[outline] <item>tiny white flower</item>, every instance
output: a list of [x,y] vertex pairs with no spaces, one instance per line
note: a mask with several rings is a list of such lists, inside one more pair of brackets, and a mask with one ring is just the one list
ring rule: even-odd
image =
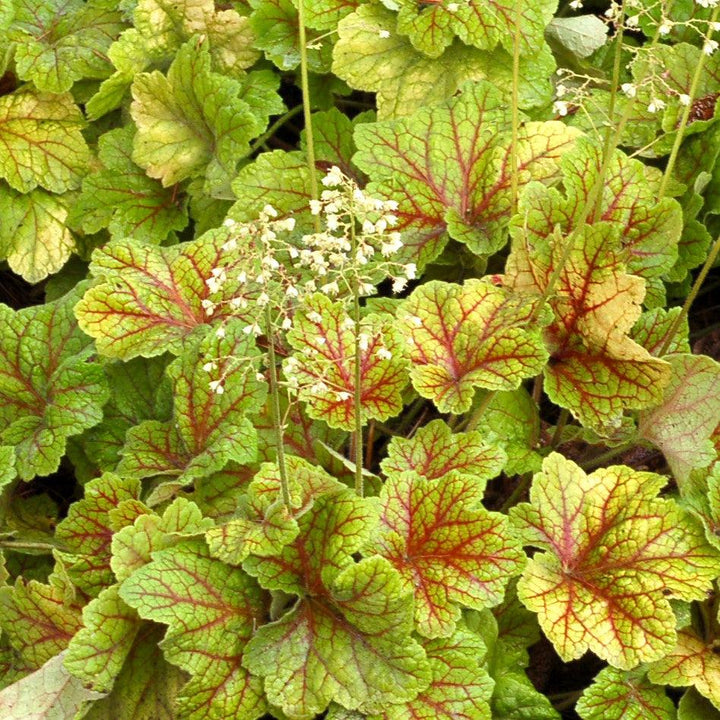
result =
[[311,311],[311,312],[307,314],[307,319],[316,324],[318,324],[322,323],[322,315],[316,311]]
[[259,382],[265,382],[266,379],[264,374],[260,372],[257,372],[256,375],[256,380]]
[[286,316],[283,320],[281,326],[282,330],[288,330],[292,328],[292,322],[291,318]]
[[237,224],[235,220],[231,218],[226,218],[223,222],[223,226],[228,227],[233,227]]
[[349,400],[352,396],[350,392],[344,391],[337,391],[336,394],[337,399],[341,401],[345,401]]
[[309,201],[310,210],[312,215],[316,215],[320,214],[322,207],[322,203],[318,200],[313,199]]
[[222,384],[222,380],[214,380],[209,382],[209,386],[210,390],[216,394],[220,395],[224,393],[224,388]]
[[424,324],[423,323],[422,319],[418,316],[410,316],[409,318],[410,322],[416,326],[416,327],[420,327]]
[[385,29],[380,29],[382,30],[379,30],[378,34],[381,39],[386,39],[390,37],[390,33],[389,31]]
[[235,238],[231,238],[222,245],[222,249],[227,252],[231,252],[237,248],[237,242]]
[[221,326],[216,329],[215,334],[217,338],[222,339],[226,337],[226,331],[224,326]]
[[367,235],[372,234],[375,230],[375,225],[371,221],[367,219],[363,221],[362,228],[362,232]]
[[568,4],[572,9],[577,10],[582,9],[583,5],[583,0],[570,0],[572,1]]
[[209,361],[211,362],[206,362],[202,367],[202,369],[206,372],[211,372],[216,369],[217,369],[217,364],[213,361]]
[[271,205],[270,204],[266,204],[263,208],[262,213],[270,217],[274,218],[278,216],[278,213],[276,209]]
[[388,360],[392,358],[392,354],[388,349],[384,347],[380,347],[377,351],[377,355],[379,358]]
[[457,12],[459,8],[459,4],[454,2],[452,2],[447,4],[446,8],[448,12],[453,13]]
[[556,113],[561,116],[565,116],[568,114],[569,106],[567,102],[558,100],[553,103],[553,108]]
[[256,301],[256,302],[259,307],[263,307],[269,303],[270,302],[270,298],[268,294],[264,292],[262,292],[258,297]]
[[671,32],[673,25],[669,21],[665,20],[658,29],[659,35],[667,35]]
[[665,103],[662,99],[654,98],[648,106],[648,112],[654,113],[665,108]]
[[704,54],[708,55],[712,55],[717,49],[719,45],[718,41],[709,39],[710,40],[706,40],[703,46],[703,50]]
[[415,263],[409,263],[404,266],[406,277],[409,279],[415,279],[417,270],[417,267]]
[[691,99],[689,95],[683,93],[678,96],[678,99],[681,105],[686,106],[690,104]]
[[633,83],[624,83],[621,85],[621,89],[626,96],[631,98],[636,96],[637,88]]
[[397,210],[399,206],[398,202],[394,200],[386,200],[383,204],[383,209],[393,211]]
[[201,300],[201,305],[208,315],[212,315],[216,308],[216,304],[212,300],[208,299]]

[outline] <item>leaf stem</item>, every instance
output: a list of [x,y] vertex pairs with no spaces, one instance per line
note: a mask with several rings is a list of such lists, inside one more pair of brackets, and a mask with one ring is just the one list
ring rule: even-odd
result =
[[562,436],[562,433],[566,425],[569,418],[569,412],[567,408],[562,408],[551,440],[551,447],[554,448],[558,447]]
[[275,442],[278,468],[280,476],[281,489],[283,501],[289,514],[292,515],[292,507],[285,459],[284,440],[284,428],[280,406],[279,389],[276,362],[275,342],[272,323],[271,309],[268,303],[265,307],[265,320],[268,343],[268,361],[270,376],[270,384],[272,417],[275,436]]
[[604,465],[609,461],[614,459],[618,456],[635,446],[635,441],[630,441],[617,446],[606,451],[586,461],[578,464],[585,470],[593,470]]
[[533,477],[532,473],[524,473],[519,479],[515,487],[509,496],[503,503],[499,511],[502,513],[507,513],[507,511],[517,503],[518,499],[522,496],[529,486]]
[[658,357],[662,357],[667,351],[679,327],[688,315],[690,307],[696,298],[704,281],[705,280],[720,252],[720,234],[716,239],[686,299],[681,311],[667,332],[665,338],[658,354]]
[[[306,136],[306,154],[310,180],[311,196],[314,201],[319,198],[317,174],[315,159],[314,137],[311,112],[311,102],[310,98],[306,32],[304,0],[298,0],[298,15],[301,85]],[[315,232],[319,233],[321,229],[320,216],[314,216]]]
[[[708,55],[701,50],[700,57],[695,68],[689,91],[689,99],[684,108],[671,151],[658,191],[658,201],[664,197],[678,156],[679,151],[692,109],[692,104],[696,97],[701,78]],[[713,10],[711,17],[708,23],[708,32],[704,38],[705,42],[709,41],[714,33],[713,26],[716,21],[720,12],[720,6],[716,6]]]

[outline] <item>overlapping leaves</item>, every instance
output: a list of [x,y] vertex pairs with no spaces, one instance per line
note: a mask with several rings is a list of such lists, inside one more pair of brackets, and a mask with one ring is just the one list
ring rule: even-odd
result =
[[263,676],[265,691],[270,702],[293,717],[310,717],[326,708],[331,700],[349,709],[358,709],[369,714],[382,712],[388,704],[412,701],[430,682],[431,670],[420,645],[410,637],[412,618],[408,594],[403,591],[399,574],[386,559],[376,556],[354,562],[351,556],[369,540],[375,514],[367,502],[346,491],[342,494],[326,495],[318,498],[309,510],[297,519],[300,532],[296,540],[275,556],[266,558],[250,557],[243,565],[264,587],[300,596],[299,601],[279,619],[259,628],[247,647],[244,662],[251,672]]
[[89,362],[92,351],[90,339],[80,331],[73,315],[73,307],[81,295],[82,288],[78,288],[59,300],[15,312],[4,305],[0,305],[0,394],[0,444],[15,447],[15,463],[18,475],[27,481],[38,475],[47,475],[56,470],[64,453],[67,439],[100,422],[102,415],[102,406],[107,397],[107,389],[101,366]]
[[617,668],[631,668],[644,661],[654,660],[671,651],[675,640],[675,619],[668,598],[703,599],[720,567],[720,555],[708,545],[700,526],[673,501],[655,497],[666,481],[665,477],[617,465],[586,475],[577,465],[555,453],[544,460],[542,472],[535,476],[529,502],[512,509],[511,516],[525,543],[542,549],[529,562],[518,585],[519,597],[528,608],[538,613],[539,624],[564,660],[580,657],[588,648]]
[[[556,318],[545,330],[545,339],[551,358],[545,370],[545,391],[554,402],[571,410],[582,422],[600,431],[617,426],[624,409],[649,407],[661,403],[663,389],[670,377],[670,366],[664,361],[654,357],[630,338],[628,333],[641,312],[640,305],[645,295],[645,282],[638,276],[628,274],[619,257],[618,229],[613,223],[599,222],[592,225],[585,225],[565,237],[559,232],[543,237],[534,236],[518,226],[506,268],[505,282],[517,291],[543,294],[552,289],[550,304]],[[521,216],[525,208],[521,202]],[[557,282],[551,286],[551,277]]]
[[[449,236],[466,244],[476,255],[494,254],[506,241],[506,228],[511,210],[510,135],[506,129],[510,120],[509,110],[501,91],[488,83],[476,83],[468,86],[461,95],[437,107],[423,108],[406,119],[360,125],[355,134],[358,150],[353,161],[369,175],[368,193],[398,200],[398,228],[405,233],[404,242],[412,251],[414,260],[421,266],[432,260],[441,252]],[[550,181],[557,176],[559,157],[573,146],[577,133],[560,122],[528,122],[521,127],[518,142],[518,180],[520,189],[531,180]]]

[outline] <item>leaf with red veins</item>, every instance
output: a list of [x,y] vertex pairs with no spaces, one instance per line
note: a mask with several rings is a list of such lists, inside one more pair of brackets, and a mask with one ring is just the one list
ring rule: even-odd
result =
[[299,598],[293,608],[278,620],[260,627],[248,645],[242,662],[254,674],[263,676],[268,700],[294,718],[312,718],[334,701],[347,708],[367,713],[382,712],[387,704],[410,701],[429,685],[431,670],[422,647],[411,637],[412,611],[409,595],[402,590],[400,576],[386,559],[376,556],[354,562],[352,557],[368,540],[377,520],[373,503],[348,492],[318,498],[306,513],[297,518],[300,531],[296,540],[275,557],[246,559],[244,566],[266,588],[296,594]]
[[698,692],[712,702],[713,706],[720,711],[720,656],[717,652],[717,643],[705,643],[690,630],[683,630],[678,633],[677,645],[661,659],[651,665],[648,672],[649,679],[660,685],[681,686],[694,686]]
[[253,462],[256,456],[257,442],[256,432],[247,414],[257,412],[264,404],[267,385],[256,378],[259,356],[254,339],[243,331],[243,321],[234,320],[225,324],[223,338],[212,332],[169,365],[166,372],[173,384],[174,402],[173,418],[166,422],[147,420],[128,431],[118,470],[124,476],[143,478],[158,475],[177,476],[185,485],[198,478],[205,477],[221,469],[231,460],[241,463]]
[[673,501],[656,497],[667,479],[654,473],[638,472],[626,466],[611,466],[586,475],[580,467],[555,452],[543,461],[543,470],[534,477],[529,503],[522,503],[511,510],[511,517],[524,544],[539,548],[526,567],[518,584],[518,595],[527,608],[538,613],[539,624],[565,662],[579,657],[588,649],[614,666],[625,670],[666,655],[676,643],[675,618],[669,600],[676,597],[683,600],[704,599],[720,569],[720,554],[708,544],[700,524]]
[[395,437],[391,440],[386,458],[381,463],[382,470],[388,476],[394,476],[407,471],[413,471],[422,477],[429,479],[438,479],[451,472],[461,473],[471,476],[477,485],[484,489],[486,481],[498,475],[502,469],[507,458],[504,451],[498,446],[487,440],[478,432],[453,433],[451,429],[444,421],[437,419],[418,429],[412,438]]
[[[480,255],[490,255],[505,245],[512,206],[512,171],[510,159],[510,133],[503,130],[510,122],[506,99],[498,89],[484,82],[477,82],[460,95],[443,104],[421,109],[409,118],[359,125],[354,133],[359,151],[352,160],[371,178],[366,191],[372,197],[391,198],[399,203],[397,229],[403,233],[403,256],[423,266],[437,257],[447,242],[447,235],[468,245],[471,251]],[[561,122],[527,122],[520,129],[517,146],[519,188],[533,180],[549,182],[557,178],[559,159],[574,143],[578,133]]]
[[67,439],[97,425],[102,419],[102,407],[109,394],[102,368],[96,363],[88,362],[92,352],[92,342],[78,327],[73,314],[73,307],[82,293],[82,285],[56,301],[15,311],[0,303],[0,445],[13,448],[14,463],[18,476],[27,481],[38,475],[46,476],[56,471],[65,452]]
[[[617,150],[612,156],[603,177],[602,192],[598,212],[592,210],[585,223],[609,222],[616,226],[620,243],[619,258],[626,264],[628,272],[648,279],[661,277],[672,268],[678,258],[678,246],[683,226],[682,209],[676,200],[668,198],[657,201],[657,177],[652,174],[657,171]],[[596,185],[603,165],[603,149],[586,137],[581,137],[560,160],[564,193],[534,182],[525,189],[519,213],[512,224],[527,233],[530,242],[536,243],[553,235],[557,224],[565,234],[577,229],[597,191]]]
[[388,704],[381,714],[368,716],[370,720],[489,720],[492,716],[489,704],[494,683],[482,665],[486,651],[485,645],[479,636],[460,625],[451,637],[421,640],[432,669],[432,681],[428,688],[420,693],[417,698],[405,704]]
[[[247,494],[239,500],[236,516],[224,525],[217,525],[205,534],[212,555],[230,564],[239,564],[251,555],[268,556],[280,553],[283,547],[295,540],[299,532],[297,520],[289,514],[282,499],[280,473],[276,463],[264,463],[249,485]],[[322,469],[299,457],[290,455],[285,460],[293,516],[303,515],[311,506],[317,497],[346,490],[345,486]]]
[[411,380],[418,393],[434,402],[440,412],[462,413],[469,409],[477,386],[494,391],[516,389],[523,379],[539,374],[548,358],[540,334],[544,316],[534,317],[538,300],[516,294],[495,285],[488,279],[469,279],[463,286],[432,280],[417,288],[398,310],[397,319],[405,331],[411,363]]
[[82,606],[78,601],[68,598],[66,589],[56,583],[45,585],[33,580],[26,582],[19,577],[14,586],[0,588],[0,626],[7,636],[13,649],[18,652],[30,669],[36,669],[66,648],[73,636],[82,626],[81,616]]
[[707,467],[716,457],[715,447],[710,437],[717,426],[720,415],[720,364],[711,358],[703,355],[675,354],[666,357],[672,367],[672,377],[665,391],[662,403],[640,415],[638,427],[639,437],[648,440],[661,449],[674,475],[679,482],[686,481],[692,469]]
[[231,567],[210,557],[202,541],[195,540],[155,553],[152,562],[138,570],[122,583],[119,594],[121,599],[136,610],[142,618],[168,625],[168,630],[161,644],[166,660],[191,674],[192,678],[181,692],[178,701],[179,716],[191,718],[230,717],[240,720],[253,720],[262,717],[267,708],[259,679],[251,676],[240,664],[244,647],[265,612],[264,595],[253,580],[240,569]]
[[512,537],[504,516],[485,510],[481,505],[483,487],[470,476],[452,473],[437,480],[429,480],[406,473],[389,478],[380,492],[380,530],[370,541],[369,548],[387,558],[400,573],[404,588],[413,590],[415,599],[415,621],[417,632],[428,637],[447,637],[454,631],[462,606],[480,610],[501,602],[508,580],[521,571],[525,558],[519,543]]
[[398,15],[398,32],[409,37],[414,47],[430,57],[438,58],[457,36],[464,43],[482,50],[494,50],[498,44],[502,44],[508,52],[512,52],[516,23],[519,22],[519,35],[520,51],[522,55],[537,55],[545,45],[544,30],[551,20],[557,5],[553,0],[533,0],[523,3],[518,17],[513,0],[468,0],[458,3],[443,3],[424,5],[413,0],[403,0]]
[[103,588],[112,585],[115,579],[110,567],[111,555],[111,545],[113,534],[122,528],[133,523],[137,516],[151,512],[137,498],[140,492],[139,480],[128,479],[107,473],[87,483],[84,488],[85,498],[72,504],[65,519],[57,526],[56,537],[65,549],[61,555],[68,564],[68,574],[79,588],[91,596],[97,596]]
[[333,302],[325,296],[318,293],[308,297],[294,317],[293,327],[286,338],[296,352],[283,363],[284,372],[289,381],[297,381],[300,399],[306,402],[310,417],[324,420],[330,427],[351,430],[355,428],[355,350],[356,332],[360,339],[360,413],[363,424],[371,419],[384,420],[399,413],[403,406],[401,393],[407,383],[407,362],[395,323],[391,318],[375,315],[367,315],[356,329],[342,302]]
[[627,334],[640,316],[645,287],[644,279],[626,273],[624,265],[618,260],[618,229],[614,223],[597,223],[584,226],[573,235],[558,238],[533,236],[516,227],[512,251],[507,262],[504,282],[516,291],[542,294],[546,291],[553,272],[565,254],[564,243],[572,243],[549,300],[555,319],[545,330],[545,340],[552,358],[545,370],[545,390],[552,401],[568,409],[584,424],[601,433],[619,425],[624,410],[643,408],[661,403],[663,389],[670,379],[669,363],[653,357]]
[[[94,252],[90,270],[99,281],[87,291],[75,309],[80,328],[96,340],[96,346],[101,354],[126,360],[139,356],[149,357],[168,352],[179,354],[185,341],[190,335],[207,333],[212,325],[234,316],[253,323],[251,312],[231,307],[229,303],[234,298],[253,299],[258,293],[240,285],[237,278],[240,272],[248,269],[248,248],[239,247],[232,251],[223,249],[223,245],[235,237],[231,229],[224,227],[209,231],[195,241],[167,247],[159,247],[125,239],[112,241]],[[224,272],[228,279],[214,292],[206,282],[215,277],[213,270]]]

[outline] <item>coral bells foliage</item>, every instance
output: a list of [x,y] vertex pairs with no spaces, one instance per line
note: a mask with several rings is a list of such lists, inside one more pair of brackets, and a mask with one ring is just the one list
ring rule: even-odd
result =
[[203,720],[560,720],[695,719],[720,716],[720,380],[712,289],[717,287],[720,133],[720,2],[447,0],[382,2],[278,2],[9,0],[0,11],[0,651],[0,718]]

